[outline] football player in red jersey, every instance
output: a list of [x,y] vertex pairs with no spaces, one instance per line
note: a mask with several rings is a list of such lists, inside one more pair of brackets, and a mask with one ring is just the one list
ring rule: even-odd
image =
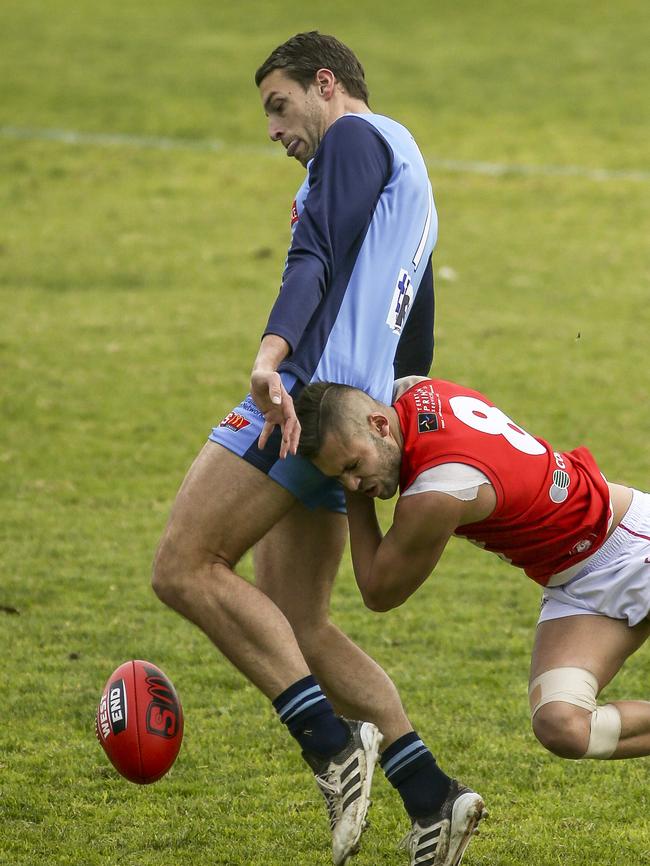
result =
[[[532,659],[529,693],[534,733],[547,750],[566,758],[623,758],[650,755],[650,701],[619,701],[598,705],[597,698],[625,661],[649,637],[650,626],[650,495],[606,480],[586,447],[562,453],[522,429],[482,394],[449,382],[412,376],[398,383],[393,406],[383,405],[357,389],[325,383],[309,385],[296,406],[302,429],[300,451],[327,475],[337,477],[346,488],[354,573],[365,603],[374,610],[385,611],[402,604],[430,575],[451,535],[463,536],[519,567],[545,588]],[[400,488],[392,525],[384,537],[375,516],[374,498],[390,498]]]

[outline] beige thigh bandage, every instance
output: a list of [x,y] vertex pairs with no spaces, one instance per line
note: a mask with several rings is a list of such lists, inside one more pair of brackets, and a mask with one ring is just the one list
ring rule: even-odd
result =
[[598,683],[595,676],[585,669],[572,667],[562,667],[546,671],[534,679],[529,685],[529,699],[532,719],[542,706],[553,701],[560,701],[580,707],[591,712],[591,726],[588,747],[584,757],[604,759],[612,756],[619,742],[621,730],[621,718],[618,709],[610,704],[598,707],[596,701]]

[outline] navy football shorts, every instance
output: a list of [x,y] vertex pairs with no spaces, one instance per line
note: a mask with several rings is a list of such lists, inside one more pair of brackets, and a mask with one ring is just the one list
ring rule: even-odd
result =
[[[308,508],[313,509],[321,507],[334,512],[346,513],[344,490],[339,482],[323,474],[309,461],[298,455],[289,455],[284,459],[279,458],[281,431],[276,426],[263,450],[258,449],[258,439],[264,423],[263,416],[249,393],[246,398],[222,420],[218,426],[213,428],[208,439],[227,448],[266,474],[290,492]],[[286,389],[293,397],[292,388],[297,394],[302,386],[292,374],[282,373],[281,378]]]

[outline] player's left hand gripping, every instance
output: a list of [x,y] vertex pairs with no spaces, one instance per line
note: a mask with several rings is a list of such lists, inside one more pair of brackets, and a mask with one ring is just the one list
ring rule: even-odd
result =
[[266,393],[254,396],[259,407],[263,411],[265,422],[259,440],[258,447],[261,449],[265,447],[269,437],[276,425],[280,426],[282,433],[282,440],[280,450],[280,456],[283,460],[289,453],[296,454],[300,435],[300,425],[297,418],[292,398],[284,387],[278,374],[273,372],[268,378],[265,384]]

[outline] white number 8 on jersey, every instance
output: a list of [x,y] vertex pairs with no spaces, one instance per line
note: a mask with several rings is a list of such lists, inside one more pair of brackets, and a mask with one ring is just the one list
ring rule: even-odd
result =
[[501,435],[514,447],[521,452],[531,455],[541,455],[546,453],[545,447],[536,439],[517,425],[497,407],[490,406],[480,399],[471,396],[459,395],[450,398],[449,403],[454,414],[461,422],[478,431],[491,435]]

